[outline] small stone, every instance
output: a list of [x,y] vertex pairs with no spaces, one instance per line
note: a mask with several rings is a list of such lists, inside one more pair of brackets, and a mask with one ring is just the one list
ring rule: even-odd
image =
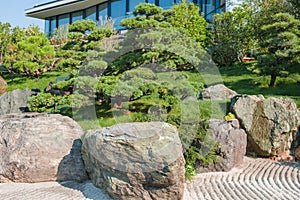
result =
[[22,90],[18,89],[11,92],[7,92],[0,96],[0,115],[3,115],[13,113],[21,113],[28,110],[27,102],[32,93],[30,89],[28,89]]
[[226,86],[222,84],[218,84],[216,85],[211,86],[207,88],[206,88],[200,92],[199,99],[204,100],[226,100],[230,99],[238,94],[234,91],[226,87]]

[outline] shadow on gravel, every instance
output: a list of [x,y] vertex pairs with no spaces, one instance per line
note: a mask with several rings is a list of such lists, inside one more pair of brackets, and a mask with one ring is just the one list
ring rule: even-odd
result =
[[77,140],[74,140],[69,154],[63,157],[59,164],[57,174],[57,181],[64,181],[71,180],[79,182],[83,182],[89,179],[87,174],[85,168],[81,153],[81,149],[82,143],[80,139],[75,139]]
[[279,162],[275,164],[277,165],[289,167],[295,168],[299,170],[299,174],[300,172],[300,162],[299,161],[295,162],[296,161],[292,162]]
[[111,200],[108,194],[93,185],[86,172],[84,164],[81,153],[81,149],[82,143],[80,139],[78,139],[73,141],[72,147],[69,154],[65,156],[61,161],[58,167],[57,178],[58,183],[62,186],[70,189],[80,191],[86,199],[97,200]]
[[100,189],[94,186],[92,182],[89,180],[82,183],[80,183],[72,181],[68,181],[60,182],[59,184],[67,188],[71,188],[69,189],[80,191],[86,199],[95,200],[112,200],[108,194]]

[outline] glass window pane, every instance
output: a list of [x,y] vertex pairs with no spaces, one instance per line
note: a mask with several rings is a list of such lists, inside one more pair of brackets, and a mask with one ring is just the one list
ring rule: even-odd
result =
[[213,17],[213,16],[215,13],[215,6],[214,1],[210,0],[207,0],[206,8],[204,9],[206,9],[206,13],[205,14],[206,18],[209,22],[212,21]]
[[136,9],[134,9],[138,4],[143,3],[146,1],[144,0],[130,0],[129,3],[129,12],[132,12]]
[[51,17],[50,22],[50,33],[53,33],[55,31],[56,27],[56,17]]
[[65,15],[60,15],[58,18],[58,27],[65,25],[68,25],[70,20],[69,19],[69,14],[63,14]]
[[50,19],[45,19],[45,28],[44,28],[46,35],[47,33],[47,36],[50,31]]
[[155,1],[157,0],[148,0],[147,3],[154,4],[155,4]]
[[172,5],[173,7],[174,1],[175,0],[160,0],[159,2],[159,6],[165,9],[170,9],[171,7]]
[[107,2],[102,4],[101,3],[98,7],[99,13],[99,18],[98,20],[102,21],[101,20],[105,21],[107,19],[108,15],[108,4]]
[[81,11],[77,12],[75,12],[71,14],[72,16],[72,23],[74,23],[76,21],[84,19],[83,18],[83,12]]
[[224,12],[226,11],[226,1],[224,0],[218,0],[220,1],[221,11]]
[[96,21],[96,7],[95,6],[87,9],[86,10],[86,18],[84,19],[89,20]]
[[111,16],[115,23],[114,27],[117,29],[121,29],[125,27],[120,26],[120,22],[125,18],[126,12],[126,0],[112,0],[111,3]]

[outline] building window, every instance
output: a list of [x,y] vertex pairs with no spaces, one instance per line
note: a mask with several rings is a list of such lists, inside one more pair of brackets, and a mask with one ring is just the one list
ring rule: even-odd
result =
[[224,0],[219,0],[220,2],[220,4],[221,12],[225,12],[226,10],[226,1]]
[[115,26],[116,29],[120,29],[125,28],[120,25],[122,20],[125,18],[126,12],[126,0],[113,0],[111,1],[110,10],[110,16],[114,22]]
[[83,18],[83,11],[77,11],[79,12],[75,12],[71,14],[71,23],[74,23],[76,21],[84,19]]
[[129,10],[127,11],[132,12],[136,9],[134,8],[141,3],[144,3],[146,1],[144,0],[130,0],[128,1],[129,5],[128,8]]
[[157,4],[156,3],[157,0],[147,0],[147,3],[153,4]]
[[70,19],[69,14],[65,14],[58,16],[58,27],[65,26],[66,26],[70,23]]
[[96,6],[86,9],[86,15],[85,19],[88,20],[96,21]]
[[165,9],[169,9],[173,6],[174,2],[174,0],[160,0],[159,2],[159,6]]
[[55,22],[57,22],[56,17],[51,17],[50,20],[50,33],[53,33],[57,27],[57,23]]
[[108,4],[107,2],[99,5],[98,6],[98,15],[99,19],[96,19],[100,21],[100,23],[102,23],[106,21],[108,16]]
[[46,19],[45,20],[45,32],[47,36],[50,32],[50,19],[48,18]]

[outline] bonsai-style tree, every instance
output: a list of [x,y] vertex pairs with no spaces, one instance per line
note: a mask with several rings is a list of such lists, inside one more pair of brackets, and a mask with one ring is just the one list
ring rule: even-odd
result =
[[29,77],[34,75],[36,77],[50,69],[52,69],[52,63],[54,56],[54,49],[51,45],[48,39],[44,34],[40,32],[38,27],[33,26],[26,29],[22,29],[18,27],[13,29],[11,35],[11,42],[8,48],[8,52],[5,58],[5,64],[9,70],[13,72],[27,75]]
[[269,85],[271,87],[275,86],[276,78],[282,75],[290,70],[292,66],[300,62],[300,21],[296,19],[291,15],[287,13],[279,13],[271,17],[270,23],[265,25],[261,27],[261,38],[265,38],[260,42],[260,47],[265,50],[259,57],[257,67],[262,75],[270,75],[271,79]]

